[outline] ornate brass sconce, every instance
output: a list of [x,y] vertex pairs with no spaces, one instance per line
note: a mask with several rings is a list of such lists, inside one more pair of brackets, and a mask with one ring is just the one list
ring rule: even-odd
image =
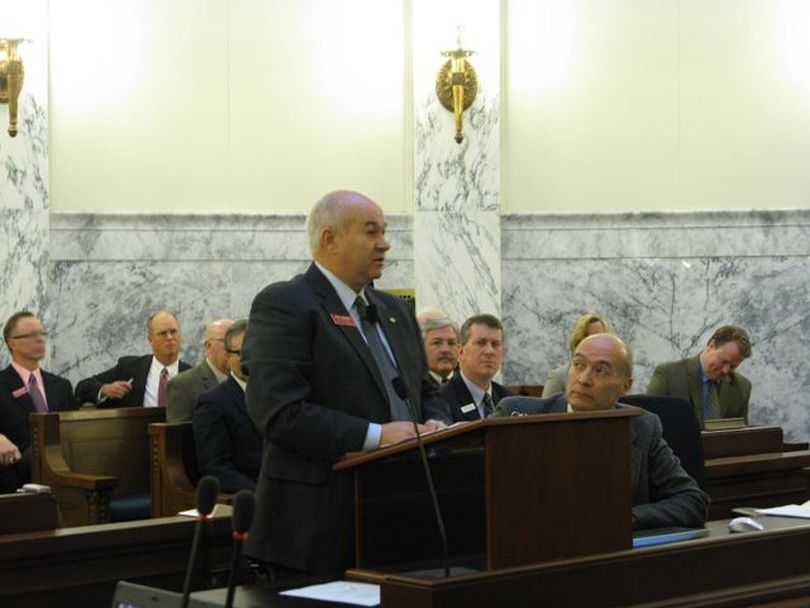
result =
[[454,112],[455,124],[455,141],[460,144],[463,140],[462,126],[463,112],[471,106],[477,94],[478,82],[475,70],[467,59],[474,51],[461,49],[460,32],[458,38],[458,49],[440,52],[442,56],[450,58],[442,65],[436,78],[436,93],[442,105],[448,110]]
[[0,103],[7,103],[9,107],[9,125],[8,132],[11,137],[15,137],[17,133],[18,98],[23,85],[24,75],[24,68],[23,63],[17,52],[18,44],[27,40],[20,38],[0,39]]

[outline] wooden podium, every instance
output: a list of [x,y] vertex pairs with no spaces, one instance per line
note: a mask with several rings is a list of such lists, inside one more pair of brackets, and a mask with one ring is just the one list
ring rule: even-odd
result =
[[[643,412],[634,408],[587,413],[553,414],[487,419],[452,427],[423,437],[447,531],[451,565],[490,570],[630,548],[632,544],[631,491],[631,418]],[[439,565],[443,552],[415,439],[341,461],[334,469],[355,477],[356,568],[392,571]]]

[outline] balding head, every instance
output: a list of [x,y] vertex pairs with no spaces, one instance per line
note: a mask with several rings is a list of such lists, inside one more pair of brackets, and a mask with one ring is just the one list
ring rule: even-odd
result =
[[227,374],[229,370],[227,354],[224,344],[225,335],[235,320],[224,318],[213,321],[206,326],[205,335],[204,348],[206,359],[223,374]]
[[307,227],[312,255],[317,261],[357,292],[372,280],[382,276],[385,252],[391,247],[385,239],[385,219],[381,208],[365,195],[350,191],[335,191],[324,196],[312,209],[307,220]]
[[588,411],[609,409],[623,396],[628,393],[632,385],[633,356],[630,347],[614,334],[597,334],[583,339],[576,348],[569,370],[567,393],[568,402],[575,411]]

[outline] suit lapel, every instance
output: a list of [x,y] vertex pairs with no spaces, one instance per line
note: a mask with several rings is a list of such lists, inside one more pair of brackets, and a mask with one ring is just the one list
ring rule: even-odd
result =
[[465,420],[474,421],[480,419],[480,414],[472,396],[463,379],[460,372],[457,372],[450,381],[454,384],[454,390],[456,394],[460,407],[469,404],[473,404],[475,407],[468,412],[462,412],[462,415]]
[[335,321],[336,317],[346,317],[351,318],[334,289],[324,275],[323,275],[313,263],[306,272],[305,276],[312,286],[327,314],[327,323],[334,325],[343,335],[353,347],[373,378],[388,406],[388,395],[380,372],[368,346],[356,326],[341,324]]
[[687,376],[688,390],[691,403],[699,421],[703,421],[703,389],[702,372],[698,356],[687,360]]
[[148,375],[151,367],[152,359],[152,355],[148,355],[141,358],[139,361],[133,377],[133,385],[139,392],[139,405],[143,406],[145,399],[145,394]]
[[61,409],[60,405],[60,396],[57,391],[57,384],[54,377],[52,375],[42,371],[42,375],[48,409],[50,411],[57,411]]
[[16,397],[14,395],[15,392],[26,388],[22,379],[10,364],[7,368],[0,373],[0,380],[6,387],[12,398],[14,405],[26,413],[32,413],[36,411],[32,400],[30,396],[27,392]]

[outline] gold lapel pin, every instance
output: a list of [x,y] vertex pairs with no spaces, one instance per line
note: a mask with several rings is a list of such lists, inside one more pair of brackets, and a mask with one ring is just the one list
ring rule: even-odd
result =
[[392,316],[390,317],[389,318],[389,322],[393,324],[397,323],[396,322],[396,318]]

